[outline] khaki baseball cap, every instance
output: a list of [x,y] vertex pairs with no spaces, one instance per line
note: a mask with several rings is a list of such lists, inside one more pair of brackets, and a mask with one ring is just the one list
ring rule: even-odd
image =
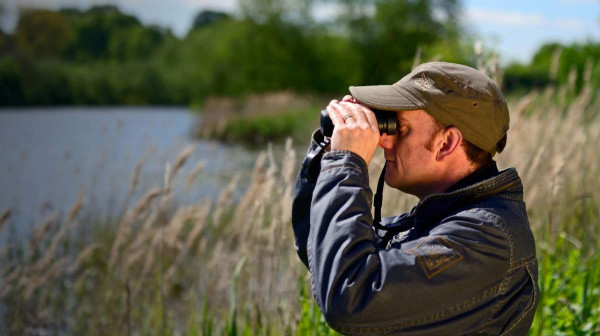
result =
[[393,85],[361,86],[351,86],[349,89],[353,97],[362,103],[370,107],[388,111],[413,110],[423,109],[434,118],[446,126],[455,126],[460,130],[466,140],[494,155],[497,151],[497,144],[506,134],[509,128],[509,113],[506,101],[499,88],[494,81],[479,71],[464,65],[442,62],[432,62],[419,65]]

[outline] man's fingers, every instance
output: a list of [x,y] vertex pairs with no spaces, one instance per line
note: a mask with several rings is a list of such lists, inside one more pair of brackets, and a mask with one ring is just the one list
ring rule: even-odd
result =
[[349,121],[349,119],[355,119],[354,121],[359,127],[363,128],[367,128],[369,127],[367,118],[366,117],[362,107],[359,105],[347,102],[343,102],[339,105],[345,109],[343,110],[349,111],[346,113],[353,115],[354,118],[348,118],[347,121]]
[[343,118],[337,108],[338,104],[336,99],[328,105],[326,109],[328,113],[330,118],[335,126],[344,124],[344,122]]
[[346,103],[345,105],[353,110],[353,112],[356,117],[357,124],[362,128],[370,128],[372,131],[379,132],[378,122],[374,113],[370,109],[366,107],[361,104],[356,104]]
[[369,109],[366,113],[366,116],[368,120],[370,126],[372,130],[379,132],[379,128],[377,120],[375,114],[370,110]]
[[345,102],[356,103],[356,99],[352,96],[350,95],[345,95],[342,100],[342,102]]

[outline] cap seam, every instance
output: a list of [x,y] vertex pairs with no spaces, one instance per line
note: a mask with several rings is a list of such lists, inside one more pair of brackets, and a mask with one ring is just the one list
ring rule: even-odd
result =
[[[486,92],[467,84],[459,79],[443,70],[436,66],[436,65],[433,64],[430,66],[435,68],[449,77],[466,86],[482,94],[487,95],[491,97],[493,95],[491,95]],[[491,99],[494,101],[503,101],[503,99]],[[488,76],[482,73],[478,70],[475,71],[478,71],[489,79],[491,80]]]

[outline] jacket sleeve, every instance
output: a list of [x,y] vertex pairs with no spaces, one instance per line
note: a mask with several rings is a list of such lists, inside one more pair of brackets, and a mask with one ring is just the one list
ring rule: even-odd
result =
[[317,160],[316,164],[320,164],[321,157],[315,155],[320,149],[319,145],[323,140],[323,136],[318,128],[313,132],[310,145],[297,178],[294,193],[292,207],[292,223],[294,234],[296,251],[300,259],[306,267],[308,267],[307,252],[307,241],[310,229],[310,209],[313,193],[319,170],[309,172],[308,165],[311,159]]
[[[371,205],[372,193],[369,187],[366,162],[353,152],[335,151],[326,154],[321,163],[321,171],[313,191],[310,216],[310,230],[307,245],[307,255],[314,295],[329,325],[337,331],[350,335],[379,335],[391,333],[411,335],[446,334],[475,332],[484,325],[492,311],[494,299],[502,287],[502,280],[508,269],[508,250],[502,230],[489,228],[481,214],[467,213],[448,218],[426,236],[388,249],[379,248],[372,227]],[[481,235],[482,230],[489,230]]]

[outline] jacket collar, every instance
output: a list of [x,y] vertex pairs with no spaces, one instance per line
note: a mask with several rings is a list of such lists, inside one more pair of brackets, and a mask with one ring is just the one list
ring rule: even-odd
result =
[[[440,220],[452,211],[458,210],[468,204],[492,195],[514,200],[522,201],[523,197],[523,187],[519,176],[515,168],[509,168],[499,172],[494,176],[483,179],[458,189],[450,188],[448,192],[429,195],[424,198],[415,206],[411,212],[414,216],[414,228],[421,232],[426,231],[431,224]],[[456,184],[463,185],[463,180]]]

